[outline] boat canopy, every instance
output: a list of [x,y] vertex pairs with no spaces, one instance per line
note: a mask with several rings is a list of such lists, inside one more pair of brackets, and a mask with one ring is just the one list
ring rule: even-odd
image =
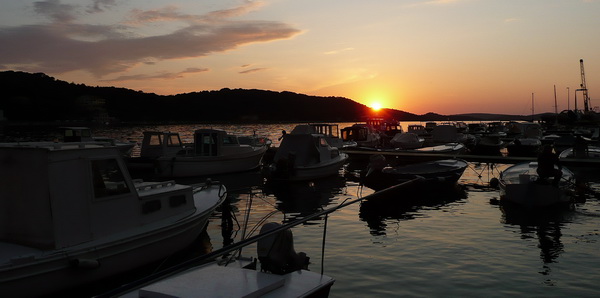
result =
[[[137,218],[132,213],[138,214],[139,198],[115,147],[81,148],[77,146],[70,149],[30,147],[0,148],[0,161],[3,161],[0,170],[0,177],[3,185],[0,189],[0,240],[42,249],[55,249],[75,245],[130,227],[138,225]],[[110,216],[110,222],[105,219]]]
[[332,149],[324,138],[317,135],[307,134],[286,134],[274,158],[274,161],[278,161],[282,159],[293,159],[295,165],[308,165],[318,163],[322,160],[320,147],[327,147]]

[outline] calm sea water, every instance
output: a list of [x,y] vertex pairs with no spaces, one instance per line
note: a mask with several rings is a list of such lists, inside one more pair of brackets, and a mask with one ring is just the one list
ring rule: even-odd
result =
[[[600,297],[600,200],[592,197],[569,211],[534,214],[505,209],[490,202],[498,198],[497,190],[486,188],[487,182],[507,165],[471,164],[460,181],[463,191],[442,194],[424,204],[408,207],[393,203],[416,195],[400,194],[384,203],[368,200],[348,206],[327,216],[293,228],[296,251],[306,252],[311,259],[310,270],[324,273],[336,279],[330,297],[505,297],[510,295],[525,297]],[[301,183],[263,187],[259,173],[252,172],[218,177],[227,186],[238,224],[231,234],[222,234],[220,213],[216,212],[209,222],[204,243],[208,250],[220,249],[231,238],[238,242],[244,232],[247,236],[251,233],[241,228],[250,204],[249,230],[267,216],[267,221],[282,222],[320,210],[333,207],[346,201],[369,196],[373,191],[341,176]],[[276,147],[282,130],[292,131],[293,124],[260,125],[201,125],[155,126],[98,130],[95,135],[106,135],[123,139],[140,140],[144,130],[180,131],[185,141],[192,141],[194,129],[205,127],[220,128],[232,133],[248,134],[253,132],[272,138]],[[241,253],[246,256],[256,256],[256,246],[248,246]],[[600,177],[588,177],[596,191],[600,192]],[[195,183],[203,181],[187,179],[181,183]],[[324,248],[322,244],[324,232],[326,239]],[[340,123],[341,128],[352,123]],[[350,164],[354,169],[362,166]]]

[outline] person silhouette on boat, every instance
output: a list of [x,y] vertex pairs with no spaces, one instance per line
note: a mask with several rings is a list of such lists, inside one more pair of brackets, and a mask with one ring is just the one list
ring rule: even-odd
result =
[[281,141],[287,133],[286,130],[282,130],[281,132],[282,134],[278,139],[278,141]]
[[541,179],[553,178],[552,185],[557,186],[559,182],[562,177],[562,166],[560,163],[558,155],[553,151],[553,146],[549,145],[543,146],[542,152],[538,156],[537,160],[538,162],[537,173]]

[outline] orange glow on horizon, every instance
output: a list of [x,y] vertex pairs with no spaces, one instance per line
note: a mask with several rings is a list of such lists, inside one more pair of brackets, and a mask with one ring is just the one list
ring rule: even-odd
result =
[[380,103],[378,102],[373,102],[371,105],[371,109],[376,112],[382,109],[382,107]]

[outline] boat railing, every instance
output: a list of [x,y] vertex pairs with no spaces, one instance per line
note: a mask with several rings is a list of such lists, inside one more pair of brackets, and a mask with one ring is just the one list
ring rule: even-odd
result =
[[95,147],[114,147],[115,145],[108,142],[99,141],[83,142],[54,142],[49,141],[45,142],[18,142],[8,144],[12,147],[35,148],[46,148],[51,150],[70,149],[97,148]]

